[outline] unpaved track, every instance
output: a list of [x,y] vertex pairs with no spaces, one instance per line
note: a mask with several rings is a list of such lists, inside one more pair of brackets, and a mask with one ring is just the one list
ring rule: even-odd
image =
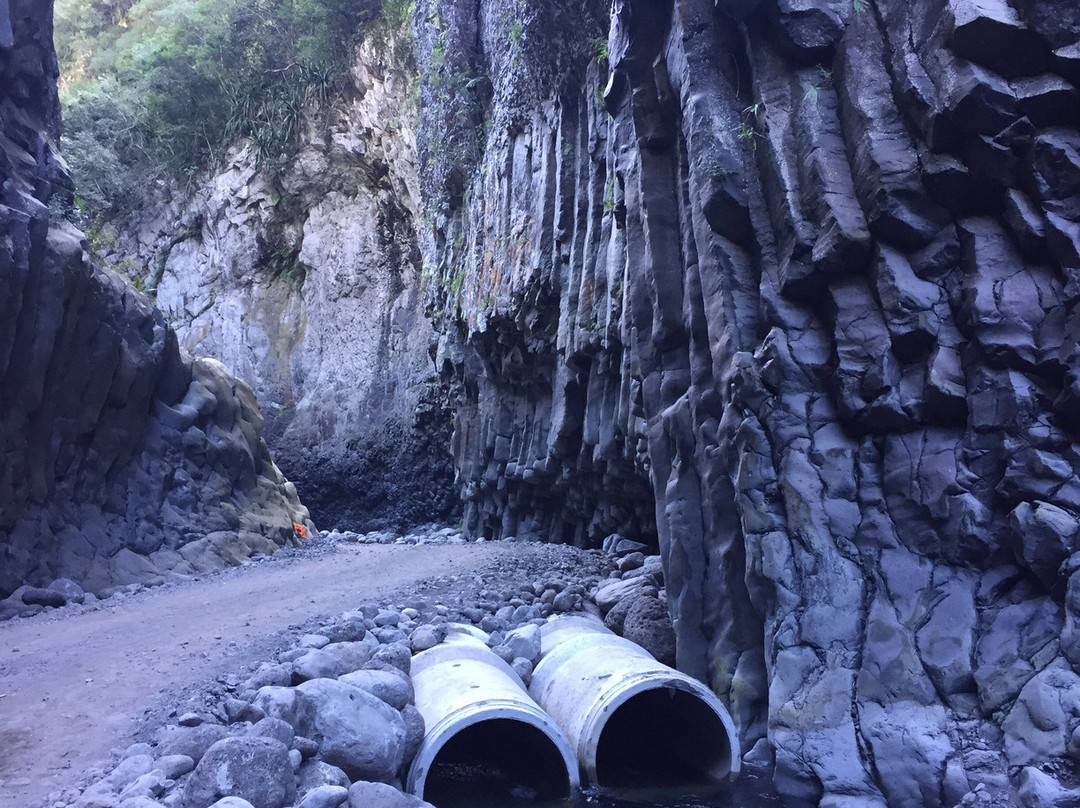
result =
[[64,616],[63,611],[0,623],[0,804],[0,808],[32,808],[41,804],[52,791],[71,785],[85,769],[105,764],[111,753],[131,744],[138,719],[146,712],[160,707],[167,695],[183,687],[224,674],[242,672],[249,663],[267,659],[282,640],[286,626],[345,611],[367,601],[386,598],[428,578],[479,570],[503,551],[498,542],[480,545],[341,545],[335,553],[316,558],[269,562],[139,595],[102,610]]

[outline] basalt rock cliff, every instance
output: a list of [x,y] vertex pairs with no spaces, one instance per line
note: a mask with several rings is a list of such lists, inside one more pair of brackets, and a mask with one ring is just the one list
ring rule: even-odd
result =
[[296,541],[294,522],[313,530],[308,513],[272,461],[261,435],[262,421],[253,392],[213,360],[192,361],[181,352],[175,334],[149,300],[111,272],[89,263],[83,234],[50,213],[49,197],[72,193],[66,169],[55,150],[59,121],[50,4],[32,0],[1,0],[0,11],[0,405],[0,596],[23,584],[43,585],[59,577],[72,578],[94,593],[119,584],[161,582],[170,572],[189,573],[217,568]]
[[[400,108],[407,78],[357,96],[302,152],[281,201],[240,154],[201,196],[162,203],[166,213],[129,238],[187,344],[219,352],[247,373],[271,404],[284,464],[357,470],[343,490],[322,477],[327,502],[365,486],[386,455],[375,447],[379,426],[432,401],[431,447],[453,410],[451,448],[470,534],[598,544],[613,532],[660,547],[681,667],[708,682],[732,708],[746,756],[792,798],[829,806],[1069,805],[1080,801],[1080,313],[1080,16],[1074,0],[619,0],[420,0],[413,23],[420,88],[416,175],[408,125],[392,132],[380,115]],[[65,176],[48,143],[57,123],[47,25],[28,0],[0,0],[4,181],[4,295],[2,497],[3,575],[40,580],[73,566],[89,571],[158,551],[175,562],[195,535],[284,537],[294,499],[263,453],[251,397],[213,362],[183,360],[170,330],[142,297],[85,261],[77,233],[47,218],[44,202]],[[415,315],[424,300],[438,339],[434,354],[444,393],[421,391],[428,327]],[[415,361],[388,387],[370,373]],[[278,533],[234,524],[254,514]]]
[[750,765],[767,767],[785,794],[829,806],[1073,803],[1080,752],[1080,309],[1080,11],[1067,0],[616,0],[612,5],[574,0],[428,0],[417,3],[416,28],[421,76],[421,191],[430,224],[422,233],[425,264],[439,281],[430,306],[441,333],[437,368],[457,397],[454,446],[470,531],[489,536],[537,536],[594,545],[612,531],[660,545],[682,668],[707,680],[732,708]]

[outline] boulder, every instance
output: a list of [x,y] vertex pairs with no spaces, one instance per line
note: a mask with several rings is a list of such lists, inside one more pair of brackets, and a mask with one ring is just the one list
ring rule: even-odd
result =
[[167,779],[175,780],[182,776],[191,772],[195,767],[195,762],[190,756],[174,754],[172,755],[165,755],[155,760],[154,767],[162,772]]
[[302,797],[314,789],[325,786],[335,786],[348,788],[351,782],[346,774],[339,768],[316,758],[303,761],[297,773],[297,786],[298,794]]
[[118,808],[163,808],[162,803],[145,796],[135,796],[133,797],[122,798],[118,805]]
[[650,583],[659,588],[663,586],[664,582],[664,576],[662,560],[661,556],[656,555],[646,556],[641,567],[624,572],[622,576],[623,580],[639,577],[647,577]]
[[47,590],[60,594],[68,604],[80,604],[84,602],[86,594],[82,588],[75,582],[67,578],[59,578],[48,585]]
[[121,792],[131,784],[154,770],[154,759],[152,755],[136,754],[121,760],[109,775],[101,781],[117,792]]
[[300,801],[297,808],[337,808],[348,801],[349,791],[346,787],[331,785],[324,785],[309,791]]
[[1024,808],[1080,808],[1080,789],[1067,789],[1055,778],[1033,766],[1025,766],[1020,772],[1018,779],[1019,786],[1018,795]]
[[624,598],[644,594],[655,595],[657,591],[645,577],[636,577],[623,580],[612,580],[601,585],[595,593],[594,600],[604,615]]
[[406,770],[411,764],[423,741],[426,731],[424,719],[418,709],[414,705],[408,704],[400,711],[405,727],[405,739],[402,756],[402,771]]
[[1063,509],[1046,502],[1024,503],[1017,506],[1008,516],[1008,524],[1014,535],[1017,546],[1017,561],[1031,570],[1048,589],[1058,582],[1060,566],[1071,554],[1080,548],[1080,520]]
[[246,681],[245,688],[249,690],[258,690],[263,687],[270,686],[286,686],[291,684],[292,674],[292,666],[288,664],[267,662],[260,665],[253,675]]
[[445,637],[445,628],[440,632],[438,627],[427,625],[421,625],[410,635],[410,644],[412,652],[415,654],[431,648],[440,643]]
[[216,724],[204,724],[196,727],[165,726],[156,736],[158,753],[162,756],[186,756],[197,764],[209,748],[221,740],[229,736],[229,731],[226,727]]
[[519,678],[526,689],[530,686],[534,669],[534,664],[530,659],[522,657],[518,657],[511,660],[510,664],[511,668]]
[[296,793],[293,771],[289,761],[289,748],[278,741],[268,738],[237,737],[224,739],[214,744],[202,758],[190,776],[184,788],[182,808],[208,808],[221,798],[234,797],[246,800],[259,808],[285,808],[293,803]]
[[401,710],[408,704],[413,702],[414,696],[413,686],[410,678],[393,667],[388,670],[378,670],[366,669],[353,672],[337,678],[338,680],[369,693],[378,698],[397,710]]
[[119,795],[121,802],[131,798],[136,798],[140,797],[150,799],[159,797],[165,792],[167,785],[167,779],[161,770],[152,770],[136,779],[124,788]]
[[662,663],[671,666],[675,666],[675,654],[676,648],[675,635],[670,616],[666,607],[659,599],[642,597],[634,600],[624,619],[622,636],[640,645]]
[[302,728],[311,726],[313,715],[313,708],[311,703],[297,688],[287,687],[268,686],[260,689],[252,703],[264,712],[266,716],[280,719],[290,725],[296,733],[303,734]]
[[373,637],[360,641],[331,643],[322,648],[310,650],[295,660],[292,667],[292,681],[296,683],[318,678],[333,678],[357,670],[365,663],[369,661],[378,646]]
[[38,606],[58,608],[66,605],[67,599],[61,592],[50,589],[46,589],[34,587],[24,587],[20,596],[24,604],[31,606],[38,605]]
[[411,650],[406,642],[394,642],[382,645],[371,655],[371,662],[384,664],[396,668],[408,676],[411,669]]
[[331,642],[350,642],[363,640],[367,633],[367,626],[365,616],[361,613],[351,612],[343,615],[330,626],[325,629],[325,634]]
[[539,625],[525,625],[508,632],[503,640],[494,650],[498,653],[500,648],[505,650],[509,657],[508,661],[518,658],[524,658],[535,665],[541,655],[541,633]]
[[267,716],[251,726],[247,733],[248,737],[257,737],[270,738],[278,741],[287,747],[292,747],[295,734],[292,725],[279,717]]
[[341,768],[352,780],[392,781],[402,764],[406,735],[405,725],[400,713],[378,698],[364,691],[340,681],[322,678],[305,682],[296,688],[310,704],[312,709],[306,724],[297,728],[299,733],[318,742],[321,757],[327,762]]
[[357,782],[350,787],[348,793],[348,802],[349,808],[433,808],[430,804],[412,795],[408,795],[384,783],[372,782]]

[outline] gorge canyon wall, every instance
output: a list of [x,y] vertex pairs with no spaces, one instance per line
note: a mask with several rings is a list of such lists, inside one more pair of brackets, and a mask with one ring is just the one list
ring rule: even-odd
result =
[[181,352],[175,334],[148,300],[114,274],[89,262],[84,235],[49,211],[50,197],[72,193],[66,167],[55,151],[59,122],[50,4],[27,0],[0,1],[0,392],[0,597],[25,584],[42,586],[60,577],[69,577],[96,594],[116,585],[161,582],[171,574],[212,570],[296,541],[295,522],[306,530],[314,529],[291,484],[278,471],[261,436],[262,420],[253,392],[212,359],[192,361]]
[[706,680],[731,705],[751,765],[773,766],[782,791],[821,805],[953,806],[963,800],[1050,804],[1060,783],[1075,787],[1080,734],[1080,622],[1080,421],[1080,311],[1080,16],[1074,3],[1045,0],[740,0],[616,1],[597,3],[428,0],[417,4],[416,28],[422,82],[420,140],[424,264],[440,279],[431,308],[441,331],[437,369],[458,397],[454,441],[468,527],[474,535],[522,535],[595,544],[612,531],[660,544],[681,668]]
[[220,360],[256,391],[267,423],[266,436],[277,462],[295,485],[321,527],[360,530],[408,527],[425,521],[453,519],[458,509],[449,450],[451,412],[428,353],[435,335],[424,313],[424,291],[416,232],[420,204],[415,149],[415,65],[410,34],[377,20],[359,46],[346,90],[324,105],[308,109],[298,151],[276,177],[242,144],[231,151],[225,167],[184,186],[162,181],[155,201],[116,226],[116,235],[103,253],[106,261],[141,279],[187,351]]
[[[434,518],[449,511],[449,443],[469,534],[597,544],[614,532],[661,549],[681,668],[708,682],[732,709],[749,766],[765,769],[784,793],[824,806],[1066,805],[1080,780],[1080,419],[1080,13],[1072,0],[621,0],[420,0],[414,22],[420,125],[402,113],[413,80],[390,46],[360,48],[351,95],[312,128],[299,157],[274,188],[239,150],[208,184],[142,213],[119,241],[189,348],[224,358],[260,391],[282,467],[298,472],[332,520]],[[87,558],[114,559],[206,535],[287,537],[299,507],[260,444],[253,398],[210,360],[184,361],[176,338],[142,296],[86,262],[77,232],[47,219],[43,203],[65,174],[48,144],[56,125],[48,33],[26,0],[0,0],[5,230],[0,252],[9,305],[3,430],[3,573],[36,582]],[[239,477],[209,473],[224,457],[238,458]],[[269,532],[233,523],[254,513]],[[103,345],[87,362],[72,346]]]

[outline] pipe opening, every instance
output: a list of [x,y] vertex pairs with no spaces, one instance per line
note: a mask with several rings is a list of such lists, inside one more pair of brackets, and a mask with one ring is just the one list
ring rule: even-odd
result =
[[722,720],[709,705],[693,694],[669,687],[660,687],[639,693],[617,708],[604,725],[597,744],[596,761],[596,783],[605,789],[678,789],[700,794],[714,792],[724,786],[730,770],[730,743]]
[[466,727],[446,742],[435,756],[424,784],[422,798],[442,808],[476,808],[480,806],[507,806],[569,799],[571,795],[571,785],[564,758],[555,744],[543,730],[516,719],[489,719]]

